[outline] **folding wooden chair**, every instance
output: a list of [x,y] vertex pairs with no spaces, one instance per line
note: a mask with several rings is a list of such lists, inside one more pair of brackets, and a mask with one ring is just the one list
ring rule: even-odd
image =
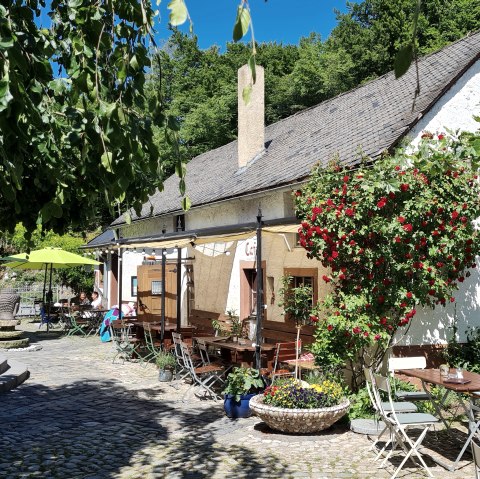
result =
[[[391,449],[379,467],[383,467],[395,451],[399,444],[405,453],[404,458],[391,477],[391,479],[395,478],[410,457],[413,461],[416,457],[421,465],[427,472],[430,477],[434,477],[431,472],[420,453],[419,449],[427,433],[432,426],[440,422],[440,420],[431,414],[414,412],[408,413],[396,412],[388,378],[375,374],[372,378],[372,383],[374,386],[376,400],[382,419],[388,427],[390,432],[390,440],[380,452],[377,458],[384,452],[389,443],[391,445]],[[390,404],[390,413],[383,408],[380,398],[380,390],[388,395],[388,400]],[[415,441],[408,434],[409,428],[413,428],[422,429]]]
[[[274,363],[273,369],[270,376],[272,384],[276,378],[281,377],[295,377],[295,371],[284,365],[291,361],[295,361],[296,357],[296,342],[295,341],[291,342],[276,343]],[[299,345],[298,349],[301,350],[301,340],[299,340]]]
[[196,386],[198,386],[207,394],[214,399],[223,399],[221,395],[214,391],[213,386],[218,383],[223,386],[224,382],[221,376],[224,374],[225,369],[221,366],[211,364],[195,367],[193,361],[188,345],[182,342],[181,345],[181,350],[183,355],[184,363],[188,371],[192,381],[192,383],[183,396],[183,400],[185,400],[190,390]]

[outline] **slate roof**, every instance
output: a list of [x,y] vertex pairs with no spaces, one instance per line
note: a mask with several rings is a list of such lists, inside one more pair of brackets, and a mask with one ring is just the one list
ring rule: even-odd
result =
[[112,244],[115,240],[113,231],[107,229],[95,237],[91,240],[85,245],[82,246],[82,248],[88,248],[101,247]]
[[[397,81],[391,72],[354,89],[266,127],[265,133],[266,151],[240,171],[237,164],[237,140],[196,157],[187,164],[186,187],[193,207],[297,182],[306,178],[314,165],[319,161],[326,164],[337,152],[344,163],[351,164],[358,162],[358,149],[374,158],[397,143],[433,105],[480,56],[480,31],[419,60],[421,91],[412,112],[412,106],[416,84],[415,68],[411,69]],[[154,216],[181,211],[181,197],[178,190],[178,178],[174,175],[165,181],[164,190],[153,195],[151,201]],[[150,216],[150,202],[143,206],[141,217],[132,214],[133,221]],[[124,223],[124,219],[120,216],[111,226]]]

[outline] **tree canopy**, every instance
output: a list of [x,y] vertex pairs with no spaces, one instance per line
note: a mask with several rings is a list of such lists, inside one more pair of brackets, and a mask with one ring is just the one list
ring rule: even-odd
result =
[[[105,206],[111,213],[139,208],[174,170],[178,174],[180,191],[184,193],[185,162],[198,154],[226,143],[236,137],[236,69],[246,62],[262,64],[266,70],[266,121],[271,123],[347,90],[359,83],[392,69],[396,52],[411,39],[411,26],[418,0],[365,0],[358,4],[349,4],[347,13],[338,15],[339,24],[325,42],[315,33],[300,40],[299,45],[256,44],[252,35],[252,44],[230,43],[223,54],[216,48],[200,51],[195,39],[176,32],[162,50],[154,54],[152,71],[152,31],[155,14],[150,3],[144,0],[67,0],[0,0],[0,230],[11,230],[21,221],[28,236],[38,225],[61,232],[69,228],[87,228],[105,214]],[[480,6],[476,0],[423,0],[417,24],[418,52],[431,51],[480,27]],[[249,31],[251,25],[248,1],[240,0],[233,38],[236,42]],[[171,25],[183,24],[189,17],[184,0],[171,0],[168,4]],[[39,27],[39,19],[49,16],[50,28]]]
[[[102,0],[93,3],[87,0],[52,1],[47,6],[45,0],[0,1],[0,192],[0,228],[12,230],[18,222],[22,222],[28,235],[39,223],[60,232],[68,226],[86,225],[95,214],[99,195],[110,208],[116,205],[140,207],[161,183],[161,163],[158,149],[154,141],[152,125],[169,126],[175,137],[176,121],[162,114],[161,106],[152,97],[146,110],[144,92],[145,71],[150,65],[148,43],[154,15],[149,1]],[[51,29],[40,28],[37,23],[41,14],[50,16]]]

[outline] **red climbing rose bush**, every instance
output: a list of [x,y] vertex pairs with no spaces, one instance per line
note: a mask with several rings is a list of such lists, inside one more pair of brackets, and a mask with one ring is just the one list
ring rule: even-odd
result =
[[360,356],[369,364],[380,359],[398,329],[408,327],[420,306],[434,307],[452,302],[458,286],[470,275],[469,268],[475,268],[475,255],[480,252],[476,220],[480,215],[479,184],[477,173],[480,149],[480,137],[471,134],[462,136],[425,134],[418,148],[414,153],[401,148],[393,155],[374,161],[364,160],[359,166],[347,167],[335,160],[326,168],[316,167],[307,185],[296,193],[296,212],[301,221],[299,230],[300,244],[306,249],[308,257],[318,259],[329,270],[322,278],[332,291],[318,307],[319,321],[313,351],[322,365],[356,365]]

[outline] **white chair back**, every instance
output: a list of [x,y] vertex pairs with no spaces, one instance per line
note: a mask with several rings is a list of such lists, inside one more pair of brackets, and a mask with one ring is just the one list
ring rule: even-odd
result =
[[423,356],[417,356],[415,357],[393,357],[389,358],[388,363],[388,370],[392,373],[397,370],[404,369],[426,369],[426,358]]

